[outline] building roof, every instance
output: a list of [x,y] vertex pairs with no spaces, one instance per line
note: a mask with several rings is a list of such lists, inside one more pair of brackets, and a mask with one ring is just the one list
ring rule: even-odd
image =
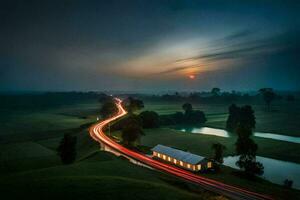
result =
[[196,164],[207,158],[197,155],[191,153],[176,149],[162,145],[158,144],[160,145],[157,145],[153,148],[151,150],[156,152],[164,154],[181,161],[192,164]]

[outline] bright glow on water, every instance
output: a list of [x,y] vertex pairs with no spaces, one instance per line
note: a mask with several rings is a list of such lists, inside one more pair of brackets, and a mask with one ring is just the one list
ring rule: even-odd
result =
[[291,142],[296,143],[300,143],[300,137],[295,137],[283,135],[278,134],[266,133],[255,132],[254,135],[254,136],[258,137],[267,138],[278,140]]
[[[185,132],[195,133],[199,134],[212,135],[222,137],[230,137],[230,132],[229,134],[226,130],[214,128],[205,127],[201,127],[203,128],[187,128],[179,129],[180,131]],[[283,135],[270,133],[254,132],[254,136],[257,137],[267,138],[277,140],[291,142],[300,144],[300,137],[296,137]]]
[[213,135],[223,137],[229,137],[229,135],[227,131],[220,129],[216,129],[207,127],[203,127],[201,128],[193,128],[189,130],[183,129],[181,129],[181,131],[186,132],[196,133],[208,135]]
[[[292,180],[293,182],[293,186],[291,187],[295,188],[300,189],[300,164],[273,159],[259,156],[256,156],[257,161],[262,163],[264,166],[264,174],[260,177],[262,177],[274,183],[278,184],[283,185],[283,181],[286,179]],[[230,167],[237,169],[239,169],[235,164],[239,157],[237,156],[230,156],[224,158],[224,165]]]

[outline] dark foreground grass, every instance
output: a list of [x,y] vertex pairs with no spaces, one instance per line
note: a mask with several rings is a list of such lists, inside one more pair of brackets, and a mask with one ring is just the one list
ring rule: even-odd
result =
[[109,153],[99,151],[99,144],[93,141],[89,135],[87,129],[72,133],[77,136],[77,151],[78,155],[77,160],[74,164],[68,165],[62,165],[55,150],[63,136],[19,143],[4,144],[0,145],[1,153],[0,160],[6,162],[6,167],[0,169],[0,185],[1,199],[69,199],[107,199],[111,200],[118,199],[143,199],[147,200],[166,199],[206,199],[210,200],[217,199],[226,199],[217,195],[204,191],[199,188],[195,189],[195,186],[191,184],[152,170],[134,165],[128,161],[117,157]]

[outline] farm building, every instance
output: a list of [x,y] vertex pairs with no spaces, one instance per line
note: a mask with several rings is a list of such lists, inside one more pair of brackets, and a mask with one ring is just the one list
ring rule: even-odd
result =
[[198,171],[212,168],[212,162],[208,159],[204,157],[187,152],[169,147],[160,144],[155,146],[155,147],[151,149],[154,158],[162,159],[163,160],[178,166],[189,170],[192,171]]

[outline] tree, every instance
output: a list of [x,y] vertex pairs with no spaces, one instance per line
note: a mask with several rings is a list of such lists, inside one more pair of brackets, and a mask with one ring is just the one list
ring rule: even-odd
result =
[[143,108],[144,108],[144,104],[142,100],[137,99],[130,97],[128,98],[127,98],[124,102],[126,110],[130,113],[128,114],[132,114],[134,111],[139,110]]
[[152,111],[144,111],[142,112],[141,112],[139,116],[141,119],[143,126],[143,128],[155,128],[159,127],[159,116],[156,112]]
[[123,143],[126,145],[131,146],[133,146],[135,142],[139,141],[141,136],[145,134],[144,133],[141,126],[136,122],[135,121],[131,121],[131,122],[127,124],[123,127],[121,135]]
[[276,98],[276,95],[272,88],[263,88],[259,90],[259,91],[263,97],[264,100],[268,108],[269,111],[270,109],[270,105],[272,101]]
[[237,155],[240,155],[239,159],[236,163],[236,164],[240,169],[244,170],[244,172],[247,176],[248,177],[252,177],[255,175],[262,175],[264,171],[264,168],[262,164],[258,162],[256,162],[256,153],[258,149],[258,145],[249,137],[252,135],[252,128],[249,126],[244,126],[240,124],[236,130],[238,137],[238,138],[235,144],[236,146],[236,151]]
[[114,101],[113,100],[109,100],[105,102],[102,106],[100,110],[100,113],[103,118],[107,118],[117,113],[118,109]]
[[240,117],[239,122],[239,123],[241,126],[245,126],[252,130],[254,128],[255,128],[256,121],[254,113],[254,111],[251,106],[247,105],[246,105],[242,107],[241,106],[239,117]]
[[186,112],[184,113],[187,114],[191,112],[192,112],[193,108],[191,104],[189,103],[185,103],[182,105],[182,109]]
[[227,119],[226,125],[226,129],[229,131],[235,131],[239,125],[249,127],[250,129],[255,128],[256,121],[254,113],[254,111],[251,106],[247,105],[240,107],[239,107],[234,104],[232,104],[229,108],[229,115]]
[[65,164],[70,164],[74,162],[76,158],[76,147],[77,139],[76,137],[71,135],[72,134],[64,134],[64,136],[60,143],[59,147],[57,148],[57,152],[60,157],[62,162]]
[[211,92],[214,96],[218,96],[221,90],[220,88],[214,87],[216,88],[212,88]]
[[214,155],[213,159],[219,164],[222,164],[223,162],[223,154],[226,149],[226,148],[223,144],[219,143],[215,143],[212,146],[213,151],[214,149]]
[[189,112],[184,115],[184,120],[186,124],[195,125],[197,125],[205,123],[207,119],[206,118],[204,112],[200,111],[196,110],[198,111],[193,111]]
[[229,115],[227,119],[226,125],[226,129],[231,132],[235,130],[238,125],[239,122],[240,108],[234,104],[233,103],[230,107],[229,105]]

